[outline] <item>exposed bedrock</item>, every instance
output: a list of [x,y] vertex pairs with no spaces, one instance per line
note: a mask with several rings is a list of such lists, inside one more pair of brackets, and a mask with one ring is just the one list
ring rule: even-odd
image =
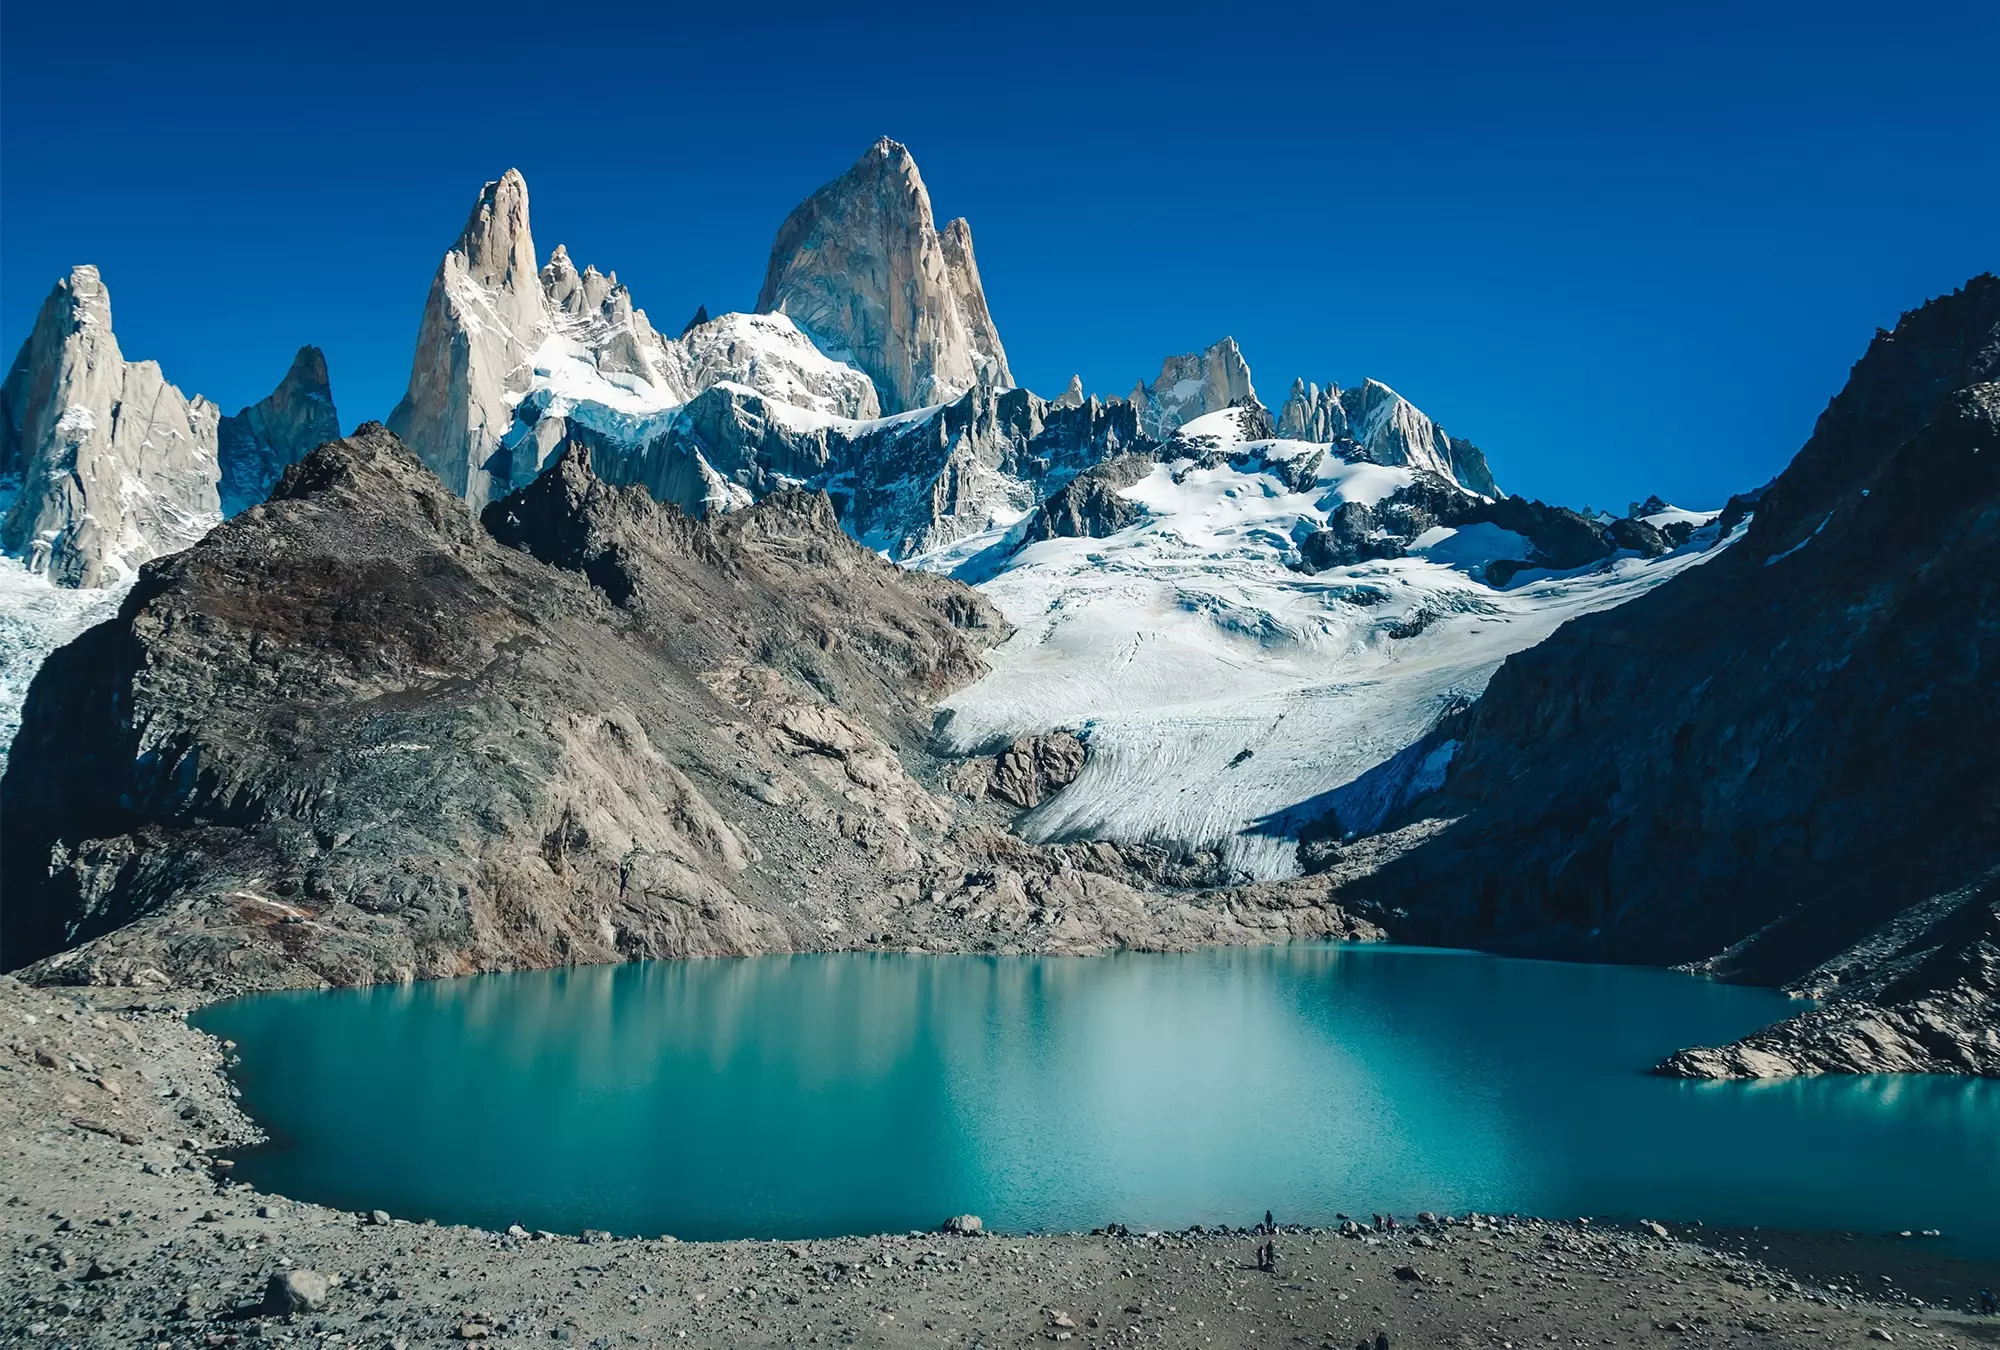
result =
[[[1036,847],[959,814],[926,747],[935,699],[982,671],[981,651],[1007,631],[988,602],[956,581],[895,567],[841,532],[824,495],[778,491],[751,509],[701,521],[597,479],[574,447],[536,482],[487,509],[485,526],[387,431],[373,423],[289,469],[271,497],[144,573],[117,617],[56,653],[35,681],[0,794],[5,873],[4,960],[38,979],[108,983],[156,979],[220,988],[394,979],[640,957],[734,954],[883,944],[943,950],[1075,951],[1364,933],[1332,905],[1324,881],[1264,893],[1164,896],[1145,887],[1143,865],[1104,845]],[[1043,791],[1054,775],[1044,756],[1028,767]]]
[[1987,275],[1910,313],[1875,339],[1795,460],[1756,500],[1746,535],[1724,553],[1630,604],[1576,620],[1504,664],[1454,733],[1461,741],[1441,787],[1416,808],[1444,828],[1357,886],[1410,938],[1583,959],[1690,964],[1721,977],[1790,985],[1828,1000],[1825,1008],[1728,1050],[1676,1057],[1678,1072],[1751,1073],[1903,1067],[2000,1072],[2000,1032],[1993,992],[1992,876],[2000,859],[2000,519],[2000,280]]

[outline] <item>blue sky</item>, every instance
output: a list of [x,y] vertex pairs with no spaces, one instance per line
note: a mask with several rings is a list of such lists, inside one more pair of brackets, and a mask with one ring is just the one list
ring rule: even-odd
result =
[[1705,506],[1782,468],[1878,324],[2000,262],[2000,106],[1989,56],[2000,37],[1995,4],[1680,6],[851,6],[445,6],[409,1],[328,6],[96,6],[84,25],[67,6],[9,4],[0,23],[0,342],[14,351],[48,288],[73,262],[103,267],[123,348],[232,410],[269,392],[301,342],[324,346],[345,424],[385,415],[402,391],[425,290],[482,182],[513,164],[529,177],[537,242],[619,274],[659,327],[753,303],[773,233],[788,209],[884,133],[912,146],[941,217],[969,217],[989,297],[1018,380],[1053,395],[1076,370],[1094,391],[1122,394],[1168,355],[1234,334],[1274,407],[1293,378],[1386,381],[1488,452],[1504,487],[1554,501],[1617,506],[1650,492]]

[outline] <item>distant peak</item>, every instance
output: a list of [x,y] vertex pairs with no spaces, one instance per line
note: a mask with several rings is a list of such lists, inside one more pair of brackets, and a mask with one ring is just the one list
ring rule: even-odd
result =
[[685,336],[695,329],[710,322],[712,317],[704,304],[699,304],[697,309],[681,330],[681,336]]
[[323,351],[315,345],[307,344],[299,348],[285,378],[287,383],[323,386],[328,385],[328,369]]

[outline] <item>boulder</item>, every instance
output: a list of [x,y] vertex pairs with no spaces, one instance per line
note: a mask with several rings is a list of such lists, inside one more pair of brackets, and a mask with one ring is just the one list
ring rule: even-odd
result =
[[1035,807],[1073,781],[1082,770],[1086,756],[1084,744],[1071,733],[1059,731],[1046,734],[1019,737],[998,756],[987,789],[989,793],[1023,808]]
[[330,1283],[326,1276],[308,1269],[288,1269],[273,1273],[267,1282],[262,1311],[269,1315],[280,1316],[316,1311],[325,1306],[330,1292]]

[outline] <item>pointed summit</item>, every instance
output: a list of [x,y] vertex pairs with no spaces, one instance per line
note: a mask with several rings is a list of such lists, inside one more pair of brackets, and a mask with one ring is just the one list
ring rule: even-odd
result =
[[325,357],[317,346],[301,346],[288,372],[270,396],[221,421],[218,432],[223,515],[230,516],[265,500],[284,470],[322,444],[339,438],[339,420],[332,396]]
[[684,326],[681,332],[682,337],[697,328],[710,322],[712,317],[704,304],[699,304],[697,309]]
[[79,266],[52,288],[0,391],[0,475],[20,478],[20,491],[0,527],[0,545],[61,584],[95,588],[131,578],[142,562],[189,546],[218,521],[217,409],[201,396],[188,397],[166,380],[157,362],[126,362],[113,333],[108,292],[94,266]]
[[785,314],[834,358],[850,361],[873,379],[887,413],[949,401],[978,385],[1009,388],[1014,382],[981,286],[968,223],[957,219],[938,232],[927,190],[907,147],[885,137],[872,146],[847,172],[818,190],[788,216],[778,232],[757,304],[758,312]]
[[[424,309],[408,391],[388,419],[388,427],[452,489],[478,506],[488,499],[494,474],[490,465],[513,421],[513,402],[525,388],[530,358],[548,329],[548,313],[531,234],[527,185],[517,169],[483,187],[457,242],[441,262]],[[558,271],[574,272],[564,252]]]
[[1063,393],[1053,401],[1053,406],[1070,407],[1080,407],[1085,401],[1085,395],[1079,374],[1073,374],[1071,380]]
[[1137,384],[1130,399],[1139,411],[1141,426],[1157,439],[1166,440],[1181,424],[1203,415],[1236,406],[1259,406],[1248,364],[1233,338],[1226,336],[1200,353],[1168,357],[1163,363],[1160,375],[1151,385]]

